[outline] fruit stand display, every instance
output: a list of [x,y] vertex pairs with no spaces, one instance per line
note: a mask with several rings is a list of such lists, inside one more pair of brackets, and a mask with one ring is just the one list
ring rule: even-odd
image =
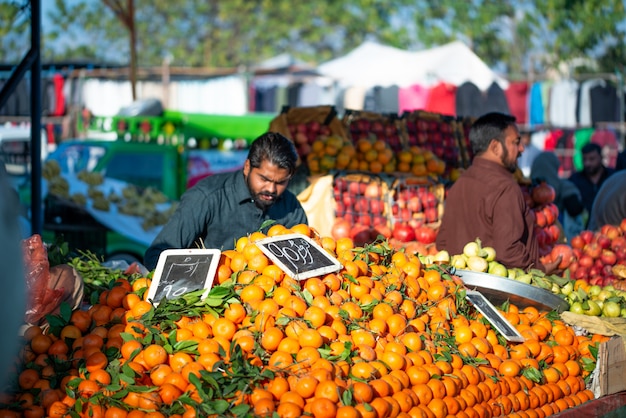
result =
[[[595,395],[588,387],[596,362],[595,352],[610,338],[599,334],[577,332],[554,312],[505,302],[496,309],[524,338],[523,342],[507,341],[487,318],[466,301],[463,282],[447,264],[435,264],[430,257],[392,249],[384,240],[357,247],[350,238],[333,239],[319,236],[304,224],[288,229],[277,224],[267,232],[270,237],[293,232],[307,235],[342,264],[338,271],[296,281],[264,255],[254,241],[266,236],[257,232],[237,240],[235,250],[223,251],[212,289],[204,300],[199,290],[154,305],[145,298],[152,276],[113,270],[83,311],[62,307],[59,315],[47,317],[49,328],[44,332],[38,325],[26,328],[10,385],[2,390],[1,416],[96,417],[306,416],[317,417],[444,417],[549,416],[588,403]],[[81,270],[86,281],[90,270]],[[581,283],[575,291],[585,291]]]
[[379,140],[389,145],[392,151],[396,153],[404,149],[406,145],[403,140],[404,130],[404,121],[395,114],[382,114],[373,112],[352,110],[348,109],[344,114],[342,121],[350,137],[355,145],[358,141],[363,139],[372,140]]
[[455,118],[425,111],[414,111],[412,112],[407,112],[402,116],[405,122],[406,136],[406,144],[409,146],[418,146],[431,151],[439,158],[445,162],[448,169],[465,167],[462,151],[462,139],[464,135],[461,124]]
[[313,143],[318,140],[327,138],[332,136],[341,139],[348,139],[341,122],[337,117],[336,109],[332,106],[318,106],[314,107],[304,107],[296,108],[284,107],[281,113],[270,121],[269,131],[278,132],[293,140],[299,155],[303,159],[311,153]]

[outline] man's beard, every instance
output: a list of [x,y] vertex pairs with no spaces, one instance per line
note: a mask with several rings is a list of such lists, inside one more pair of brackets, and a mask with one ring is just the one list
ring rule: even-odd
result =
[[[251,197],[256,206],[264,211],[271,207],[275,203],[278,196],[276,193],[263,192],[255,193],[252,189],[247,176],[246,178],[246,183],[250,192]],[[274,198],[270,201],[260,199],[260,196],[266,196]]]
[[505,168],[512,173],[514,173],[517,169],[518,165],[517,164],[517,160],[509,161],[508,160],[509,154],[507,149],[503,144],[503,153],[501,157],[501,161]]

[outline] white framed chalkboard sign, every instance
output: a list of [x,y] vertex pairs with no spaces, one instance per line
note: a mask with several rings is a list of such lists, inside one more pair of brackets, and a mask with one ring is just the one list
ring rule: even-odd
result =
[[169,249],[163,251],[160,255],[148,293],[148,299],[156,305],[164,298],[169,299],[174,299],[186,293],[204,288],[206,291],[201,298],[205,298],[213,284],[221,253],[218,249]]
[[269,258],[287,274],[297,280],[301,280],[334,272],[340,270],[342,266],[337,259],[332,256],[323,248],[310,238],[302,234],[294,233],[265,238],[258,240],[254,242],[268,258]]
[[471,302],[474,307],[485,316],[494,327],[503,335],[506,340],[514,342],[522,342],[526,340],[519,332],[495,307],[483,294],[477,291],[467,290],[466,293],[466,299]]

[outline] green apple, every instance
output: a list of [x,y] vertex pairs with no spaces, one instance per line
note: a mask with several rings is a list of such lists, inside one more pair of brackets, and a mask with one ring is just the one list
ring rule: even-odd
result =
[[443,263],[448,264],[450,261],[450,256],[447,250],[441,250],[431,257],[435,263]]
[[569,295],[573,292],[574,286],[573,282],[571,281],[570,281],[560,289],[561,294],[568,295]]
[[507,273],[507,277],[510,279],[515,280],[518,275],[516,270],[514,269],[508,269]]
[[484,258],[477,256],[470,256],[467,260],[467,265],[470,270],[478,272],[486,272],[488,268],[488,264],[486,260]]
[[606,317],[614,318],[619,317],[621,313],[621,309],[619,303],[612,301],[604,301],[604,304],[602,308],[602,315]]
[[594,297],[598,295],[601,292],[602,288],[598,285],[594,285],[590,286],[587,292],[588,293],[590,297]]
[[469,242],[464,246],[463,250],[463,254],[467,256],[468,257],[477,256],[481,253],[481,249],[478,243],[476,242]]
[[597,295],[596,294],[594,300],[601,300],[603,301],[613,296],[613,292],[608,290],[605,289],[607,288],[603,288]]
[[584,315],[585,313],[581,302],[577,301],[570,304],[570,306],[569,311],[576,314]]
[[533,274],[527,273],[525,274],[524,274],[517,276],[515,280],[526,284],[531,284],[532,279],[532,275]]
[[488,263],[488,273],[491,274],[503,277],[507,277],[508,276],[508,272],[506,267],[500,263],[499,263],[495,261],[492,261]]
[[464,269],[467,267],[466,264],[465,257],[461,255],[454,255],[451,257],[450,264],[451,266],[456,268],[459,269]]
[[590,300],[586,301],[586,302],[588,306],[588,309],[584,309],[584,313],[589,316],[598,316],[602,313],[602,309],[596,301]]
[[483,247],[483,250],[486,255],[484,258],[489,262],[494,261],[496,257],[496,252],[494,248],[492,247]]

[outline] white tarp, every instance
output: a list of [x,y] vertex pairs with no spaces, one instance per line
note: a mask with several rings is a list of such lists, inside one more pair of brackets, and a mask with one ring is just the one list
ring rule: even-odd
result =
[[458,86],[467,81],[473,82],[480,90],[485,91],[495,81],[505,90],[508,86],[508,81],[495,73],[472,51],[462,41],[456,41],[426,50],[411,52],[371,42],[365,42],[344,56],[327,62],[318,66],[318,73],[337,79],[342,86],[359,86],[368,88],[376,86],[386,87],[392,85],[403,87],[415,84],[430,86],[443,81]]

